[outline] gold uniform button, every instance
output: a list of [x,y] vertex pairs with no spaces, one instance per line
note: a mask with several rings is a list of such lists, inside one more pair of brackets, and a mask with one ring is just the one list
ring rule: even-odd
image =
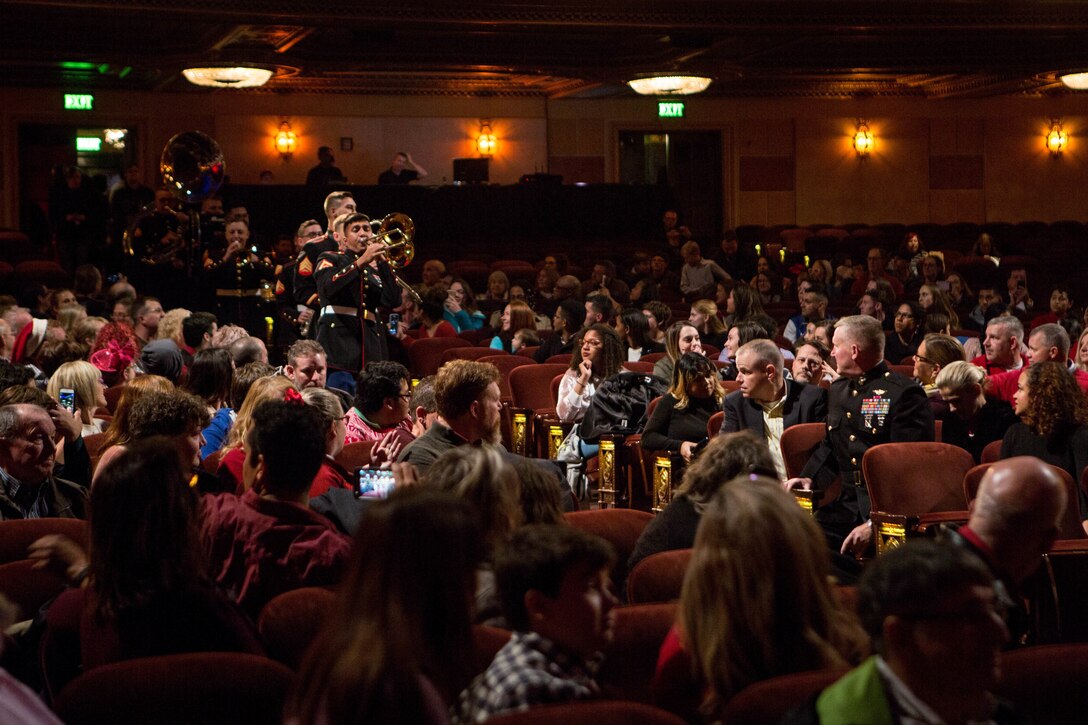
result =
[[846,418],[849,419],[853,418],[852,417],[852,413],[848,411],[846,414]]
[[858,391],[857,390],[853,390],[851,394],[853,396],[851,397],[856,397],[858,395]]
[[851,464],[852,466],[856,466],[857,464],[857,459],[855,458],[851,458]]
[[828,428],[829,431],[832,430],[832,425],[828,424],[827,428]]
[[853,442],[856,441],[856,436],[852,434],[850,435],[849,436],[849,441]]

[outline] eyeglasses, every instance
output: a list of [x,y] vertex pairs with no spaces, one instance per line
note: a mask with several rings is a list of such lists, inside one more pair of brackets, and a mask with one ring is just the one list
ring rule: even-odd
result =
[[398,394],[398,398],[399,397],[407,401],[411,399],[413,395],[413,393],[410,392],[406,393]]
[[914,353],[913,358],[915,361],[922,362],[929,364],[935,364],[935,362],[923,356]]
[[896,319],[913,319],[914,315],[909,312],[898,312],[894,315]]

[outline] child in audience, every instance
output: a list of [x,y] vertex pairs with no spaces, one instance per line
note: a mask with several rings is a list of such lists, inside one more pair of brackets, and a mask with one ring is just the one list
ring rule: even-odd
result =
[[505,614],[515,631],[509,642],[500,650],[486,671],[477,677],[462,694],[453,712],[454,723],[482,722],[501,713],[524,711],[534,706],[597,698],[601,692],[594,678],[602,657],[600,651],[613,640],[613,609],[618,601],[611,590],[610,572],[616,557],[611,547],[601,539],[568,526],[539,524],[527,526],[515,532],[507,546],[496,556],[496,576]]

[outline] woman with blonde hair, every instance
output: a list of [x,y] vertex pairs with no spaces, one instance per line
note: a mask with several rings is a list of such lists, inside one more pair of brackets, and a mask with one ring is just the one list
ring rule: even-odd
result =
[[84,361],[73,361],[60,365],[47,383],[47,393],[58,402],[61,389],[72,389],[75,394],[75,406],[80,415],[82,426],[82,435],[87,436],[102,432],[106,427],[105,422],[94,417],[99,409],[105,410],[107,405],[100,371],[91,363]]
[[[985,396],[985,391],[987,376],[985,370],[962,359],[943,365],[935,377],[934,385],[947,407],[947,412],[941,417],[942,423],[941,441],[962,448],[970,453],[978,464],[981,460],[981,455],[986,445],[996,440],[1001,440],[1008,429],[1018,421],[1012,407],[1007,401]],[[921,362],[915,362],[916,371]]]
[[1082,371],[1088,372],[1088,328],[1078,338],[1073,358],[1076,365]]
[[226,443],[222,448],[217,473],[225,489],[243,493],[243,465],[245,458],[244,445],[253,425],[253,412],[262,402],[294,398],[302,402],[301,396],[291,380],[281,375],[274,375],[258,379],[252,384],[238,412]]
[[321,495],[331,488],[351,488],[350,473],[334,459],[343,451],[346,434],[345,421],[345,412],[338,396],[324,388],[306,388],[301,394],[304,402],[315,409],[325,426],[326,456],[311,485],[309,497],[314,498]]
[[723,346],[728,330],[719,316],[717,306],[712,300],[704,299],[692,303],[689,320],[699,332],[702,343],[711,345],[720,350]]
[[691,461],[695,451],[699,444],[707,439],[707,423],[712,415],[722,409],[724,393],[715,364],[703,356],[690,351],[678,359],[669,393],[660,398],[642,433],[642,447],[648,450],[664,450],[680,454],[684,461]]
[[178,345],[179,349],[185,350],[185,344],[182,329],[183,321],[193,313],[191,311],[183,308],[175,308],[166,312],[159,322],[156,339],[171,339]]
[[818,525],[773,478],[752,474],[728,481],[706,505],[682,588],[677,624],[664,643],[659,661],[667,668],[671,660],[682,660],[685,653],[690,657],[693,672],[705,689],[699,712],[708,719],[719,719],[723,705],[748,685],[777,676],[813,670],[846,670],[867,655],[868,639],[854,616],[841,606],[830,584],[830,567],[825,540]]

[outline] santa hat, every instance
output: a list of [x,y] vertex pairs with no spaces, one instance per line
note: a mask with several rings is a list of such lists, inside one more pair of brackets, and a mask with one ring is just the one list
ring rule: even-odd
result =
[[25,325],[16,338],[12,355],[12,363],[22,363],[27,361],[38,351],[45,339],[49,321],[35,317],[32,322]]

